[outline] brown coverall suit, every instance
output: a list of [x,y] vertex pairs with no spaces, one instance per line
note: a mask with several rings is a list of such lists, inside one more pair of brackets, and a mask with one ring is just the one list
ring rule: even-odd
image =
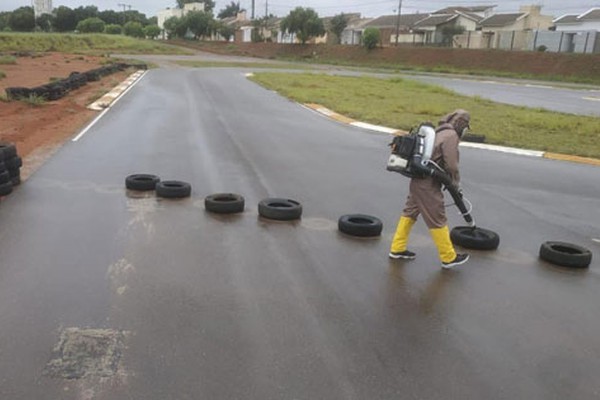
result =
[[[438,249],[439,257],[443,264],[451,263],[458,258],[451,241],[444,206],[444,197],[442,191],[442,184],[431,177],[421,179],[417,178],[410,179],[410,191],[391,246],[390,255],[409,253],[413,259],[415,254],[407,251],[407,245],[410,232],[418,216],[422,214],[425,222]],[[432,153],[431,160],[445,170],[450,176],[454,184],[458,186],[460,179],[458,167],[459,161],[459,153],[458,148],[460,137],[454,127],[458,126],[467,127],[470,119],[468,112],[461,110],[457,110],[447,116],[436,130],[436,136]]]
[[[431,177],[421,179],[417,178],[410,179],[410,190],[405,207],[403,211],[403,216],[416,220],[421,213],[428,229],[441,228],[447,225],[447,219],[445,214],[444,197],[441,188],[442,184]],[[436,135],[431,160],[444,169],[451,177],[454,184],[458,186],[460,180],[458,167],[459,157],[458,147],[459,141],[459,137],[451,124],[445,123],[436,129]]]

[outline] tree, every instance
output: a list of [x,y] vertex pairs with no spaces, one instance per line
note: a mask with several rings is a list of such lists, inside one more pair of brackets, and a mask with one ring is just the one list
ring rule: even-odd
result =
[[369,50],[373,49],[379,45],[380,41],[380,33],[379,29],[370,27],[372,28],[370,28],[365,29],[365,30],[362,37],[363,45]]
[[81,21],[77,24],[76,30],[83,33],[100,33],[104,32],[106,25],[104,21],[96,17],[88,18]]
[[186,22],[183,18],[176,17],[172,17],[167,19],[164,23],[164,28],[169,38],[178,37],[180,38],[185,36],[188,28]]
[[35,27],[35,22],[34,11],[32,7],[20,7],[12,12],[9,17],[8,22],[9,26],[12,31],[28,32],[32,31]]
[[55,29],[60,32],[64,32],[71,31],[75,30],[77,23],[76,16],[74,11],[68,7],[64,6],[59,6],[55,11]]
[[241,10],[239,1],[236,3],[232,1],[232,2],[223,9],[221,10],[217,16],[217,18],[222,19],[230,17],[236,17],[239,12],[244,11],[242,10]]
[[453,36],[463,34],[465,30],[465,27],[460,25],[455,25],[457,26],[444,26],[442,29],[442,43],[447,46],[453,45],[452,44]]
[[145,36],[149,38],[154,39],[159,36],[161,32],[161,28],[157,25],[148,25],[144,27],[144,32]]
[[211,34],[211,29],[213,25],[213,17],[211,13],[200,11],[192,11],[187,14],[184,18],[186,25],[194,35],[197,38]]
[[129,22],[138,22],[143,25],[147,25],[148,21],[146,15],[135,10],[129,10],[121,13],[122,14],[122,18],[123,24]]
[[123,33],[127,36],[129,36],[139,38],[143,38],[145,37],[143,29],[142,24],[138,22],[131,21],[126,23],[123,27]]
[[112,10],[107,10],[99,12],[98,17],[103,20],[106,24],[111,25],[122,25],[125,21],[123,20],[122,13]]
[[214,23],[213,27],[214,31],[222,37],[223,37],[225,41],[229,41],[232,36],[234,36],[235,32],[235,28],[231,26],[226,24],[223,21],[217,20]]
[[336,37],[337,44],[340,44],[343,31],[344,31],[348,24],[348,17],[343,13],[333,17],[331,20],[331,26],[330,30]]
[[9,12],[0,12],[0,32],[10,29],[9,25],[9,21],[10,15],[13,13]]
[[36,21],[36,26],[41,30],[45,32],[51,32],[53,29],[55,22],[55,16],[51,14],[43,14],[37,18]]
[[215,1],[211,0],[176,0],[178,8],[184,8],[184,5],[188,3],[192,3],[197,2],[204,3],[204,11],[208,13],[212,12],[215,6]]
[[109,34],[117,35],[122,34],[123,29],[121,25],[115,24],[107,24],[105,27],[104,33]]
[[281,23],[281,29],[290,33],[295,33],[303,45],[312,37],[325,35],[325,31],[323,23],[316,12],[310,8],[298,7],[291,11],[289,15],[284,18]]
[[95,6],[81,6],[79,7],[74,9],[73,12],[75,13],[75,17],[76,23],[80,23],[79,22],[84,20],[90,18],[98,17],[99,11],[98,13],[98,8]]

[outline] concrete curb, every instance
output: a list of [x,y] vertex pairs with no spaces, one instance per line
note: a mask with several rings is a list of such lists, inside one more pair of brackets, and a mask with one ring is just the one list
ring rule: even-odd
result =
[[[589,165],[600,166],[600,160],[591,158],[567,155],[548,152],[514,148],[502,146],[467,142],[461,142],[460,145],[464,147],[475,148],[520,155],[572,162]],[[391,135],[401,135],[409,133],[406,131],[360,122],[344,116],[317,104],[310,103],[303,105],[307,108],[323,115],[336,121],[372,131],[390,134]]]
[[109,108],[112,103],[134,83],[147,71],[139,70],[128,77],[128,78],[99,99],[87,107],[88,109],[96,111],[101,111],[107,108]]

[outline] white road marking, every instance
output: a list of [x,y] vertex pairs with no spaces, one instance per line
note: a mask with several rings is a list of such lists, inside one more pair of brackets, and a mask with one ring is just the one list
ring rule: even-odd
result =
[[584,100],[596,101],[600,101],[600,97],[583,97]]
[[592,239],[592,241],[597,242],[595,243],[600,243],[600,239]]
[[75,137],[71,141],[76,142],[83,137],[106,113],[123,97],[136,85],[140,82],[145,75],[146,75],[147,71],[140,76],[138,80],[134,82],[131,86],[120,95],[103,111],[85,128]]
[[552,86],[550,86],[536,84],[527,84],[524,86],[528,87],[535,88],[554,89]]

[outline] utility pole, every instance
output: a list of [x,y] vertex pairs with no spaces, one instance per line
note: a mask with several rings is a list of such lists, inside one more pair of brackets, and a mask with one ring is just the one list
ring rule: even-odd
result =
[[266,0],[265,3],[265,18],[269,17],[268,16],[268,0]]
[[255,18],[255,0],[252,0],[252,1],[251,5],[252,3],[251,9],[252,7],[251,15],[251,19],[254,20]]
[[125,4],[121,3],[119,3],[118,6],[123,8],[123,12],[127,11],[126,10],[126,9],[131,10],[132,6],[132,5]]
[[400,19],[401,14],[402,0],[399,0],[398,10],[397,14],[396,27],[396,35],[395,42],[396,48],[398,45],[399,37]]

